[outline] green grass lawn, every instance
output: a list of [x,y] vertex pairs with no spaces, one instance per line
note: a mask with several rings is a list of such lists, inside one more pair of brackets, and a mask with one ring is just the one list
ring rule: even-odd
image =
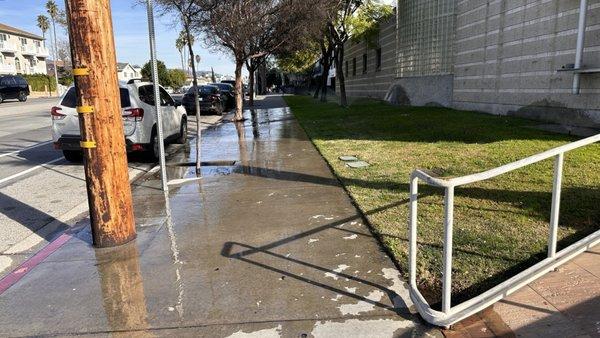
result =
[[[351,107],[344,109],[333,103],[320,103],[307,96],[286,96],[286,100],[301,124],[370,222],[383,243],[390,251],[405,274],[408,270],[407,253],[408,197],[409,174],[416,168],[427,169],[443,177],[454,177],[484,171],[575,140],[571,137],[549,133],[530,128],[536,121],[440,108],[392,106],[382,102],[370,100],[358,100]],[[487,181],[456,188],[454,237],[453,300],[454,305],[484,291],[545,257],[546,253],[552,189],[553,159],[542,162]],[[562,204],[559,233],[559,250],[600,228],[600,145],[596,144],[567,154],[565,158]],[[420,182],[418,279],[421,290],[431,303],[439,305],[441,290],[443,227],[443,190],[427,186]],[[353,155],[373,164],[365,169],[349,169],[337,158],[342,155]]]

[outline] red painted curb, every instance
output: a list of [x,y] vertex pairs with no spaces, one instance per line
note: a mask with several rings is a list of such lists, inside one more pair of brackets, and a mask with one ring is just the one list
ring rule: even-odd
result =
[[28,273],[73,237],[71,234],[63,234],[57,238],[42,249],[32,257],[25,261],[9,274],[0,280],[0,296],[8,289],[24,277]]

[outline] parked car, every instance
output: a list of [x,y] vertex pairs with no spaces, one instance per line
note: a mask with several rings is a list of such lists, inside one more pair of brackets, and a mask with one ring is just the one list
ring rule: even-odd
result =
[[[128,152],[143,151],[153,158],[158,158],[159,149],[154,102],[154,85],[149,82],[138,82],[131,81],[127,83],[120,83],[120,98],[126,147]],[[59,99],[58,104],[51,109],[52,127],[52,135],[55,148],[62,151],[65,158],[70,161],[78,161],[83,157],[79,143],[81,139],[78,115],[76,111],[77,99],[74,87],[70,87]],[[165,141],[173,141],[184,144],[187,140],[187,115],[183,107],[177,105],[164,88],[160,87],[160,97]]]
[[231,84],[227,83],[212,83],[208,85],[218,87],[221,93],[221,98],[223,102],[224,108],[227,110],[232,108],[235,107],[235,95],[234,91],[235,89]]
[[26,80],[20,76],[8,75],[2,75],[0,78],[0,103],[8,99],[17,99],[21,102],[25,102],[30,94],[29,86]]
[[[247,84],[242,84],[242,88],[244,95],[245,96],[249,96],[249,88]],[[220,82],[232,85],[233,88],[235,88],[235,80],[224,80]],[[234,92],[235,94],[235,91]]]
[[[207,85],[200,85],[198,91],[201,113],[206,112],[222,115],[224,110],[224,104],[218,87]],[[196,87],[191,87],[182,99],[182,104],[185,108],[187,114],[192,115],[196,114],[196,106],[194,100]]]

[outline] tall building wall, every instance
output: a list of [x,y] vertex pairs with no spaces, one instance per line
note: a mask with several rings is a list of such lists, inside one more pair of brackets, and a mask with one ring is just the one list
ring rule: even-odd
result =
[[[357,42],[351,41],[347,42],[345,49],[344,73],[346,82],[347,95],[350,97],[369,97],[373,98],[384,99],[391,83],[396,76],[396,19],[395,16],[385,21],[380,24],[380,32],[375,46],[368,46],[367,41],[361,41]],[[381,62],[380,67],[377,67],[378,49],[381,54],[380,58]],[[363,67],[363,59],[366,55],[366,71]],[[356,63],[356,72],[354,72],[354,63]]]
[[[582,75],[580,96],[572,94],[573,72],[557,72],[562,66],[574,63],[580,0],[574,0],[463,0],[457,1],[456,18],[456,32],[454,48],[454,80],[453,103],[456,108],[483,111],[498,114],[508,114],[572,125],[600,127],[600,74]],[[584,65],[588,68],[600,68],[600,0],[589,0]]]

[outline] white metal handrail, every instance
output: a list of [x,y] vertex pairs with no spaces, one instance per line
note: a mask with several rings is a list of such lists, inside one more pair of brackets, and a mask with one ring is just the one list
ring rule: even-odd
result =
[[[600,230],[571,245],[557,253],[556,250],[564,156],[566,152],[595,143],[600,141],[600,134],[555,148],[500,167],[479,173],[456,178],[444,179],[433,177],[421,170],[416,170],[411,174],[410,183],[409,256],[409,286],[411,298],[423,318],[430,323],[439,326],[448,326],[473,314],[480,311],[515,291],[575,256],[600,242]],[[489,179],[547,159],[555,157],[551,215],[548,242],[548,257],[540,262],[485,292],[458,305],[451,307],[451,279],[454,211],[454,191],[456,187]],[[416,277],[418,183],[420,179],[432,186],[445,188],[444,211],[443,277],[442,286],[442,311],[433,310],[417,288]]]

